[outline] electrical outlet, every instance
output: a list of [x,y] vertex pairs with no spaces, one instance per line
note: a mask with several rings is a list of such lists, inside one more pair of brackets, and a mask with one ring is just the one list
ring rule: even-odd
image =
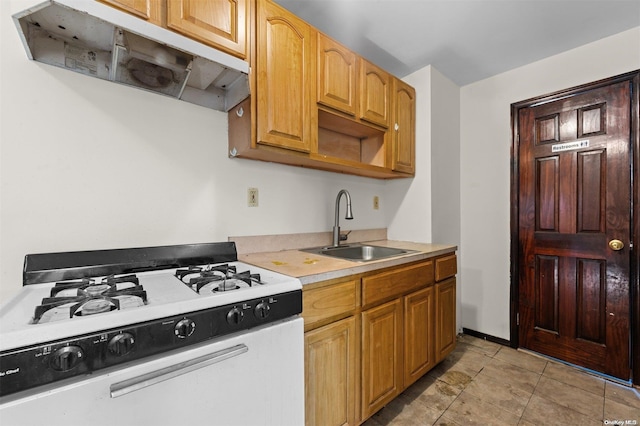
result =
[[248,207],[258,207],[259,203],[259,196],[258,189],[256,188],[248,188],[247,194],[248,198]]
[[377,195],[373,197],[373,208],[374,210],[378,210],[379,208],[379,198]]

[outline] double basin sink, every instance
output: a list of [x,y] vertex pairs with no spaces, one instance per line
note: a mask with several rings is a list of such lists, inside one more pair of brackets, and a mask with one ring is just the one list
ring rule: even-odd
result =
[[351,261],[362,262],[372,261],[399,256],[416,252],[413,250],[408,250],[396,248],[379,246],[364,244],[349,244],[351,245],[322,247],[303,249],[299,250],[301,251],[321,255],[333,257]]

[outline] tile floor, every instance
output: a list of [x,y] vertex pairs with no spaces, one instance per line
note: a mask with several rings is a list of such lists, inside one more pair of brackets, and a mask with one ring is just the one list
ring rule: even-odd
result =
[[614,425],[618,426],[640,425],[640,390],[627,387],[591,375],[571,367],[501,345],[466,335],[458,337],[457,347],[446,359],[367,421],[364,426],[465,425]]

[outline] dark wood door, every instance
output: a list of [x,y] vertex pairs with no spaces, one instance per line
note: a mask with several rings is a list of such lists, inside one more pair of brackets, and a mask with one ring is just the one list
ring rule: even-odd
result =
[[522,347],[625,380],[630,378],[630,352],[631,180],[631,83],[623,81],[518,109],[517,130],[519,135],[518,176],[519,308],[519,342]]

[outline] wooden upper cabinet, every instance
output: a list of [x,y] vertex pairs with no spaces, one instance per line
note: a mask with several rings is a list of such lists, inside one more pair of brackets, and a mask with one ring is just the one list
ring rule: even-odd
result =
[[391,129],[392,141],[392,170],[411,174],[415,174],[415,116],[416,100],[415,89],[409,85],[398,79],[394,78],[393,105],[393,121]]
[[356,115],[357,105],[357,57],[355,53],[331,39],[318,32],[318,102],[324,105],[354,116]]
[[360,118],[370,122],[388,128],[391,108],[390,102],[391,88],[391,76],[385,71],[373,64],[361,58],[360,63]]
[[242,59],[247,59],[247,30],[249,26],[249,0],[98,0],[101,2],[136,16],[149,22],[181,34],[199,42],[218,49]]
[[217,48],[235,56],[245,59],[247,55],[248,4],[249,0],[167,0],[167,27],[203,43]]
[[317,144],[317,111],[315,97],[316,66],[315,33],[312,27],[288,11],[269,1],[259,1],[257,13],[257,78],[255,95],[257,99],[257,143],[309,153]]
[[167,0],[99,0],[100,2],[124,11],[156,25],[162,25],[163,19],[164,2]]

